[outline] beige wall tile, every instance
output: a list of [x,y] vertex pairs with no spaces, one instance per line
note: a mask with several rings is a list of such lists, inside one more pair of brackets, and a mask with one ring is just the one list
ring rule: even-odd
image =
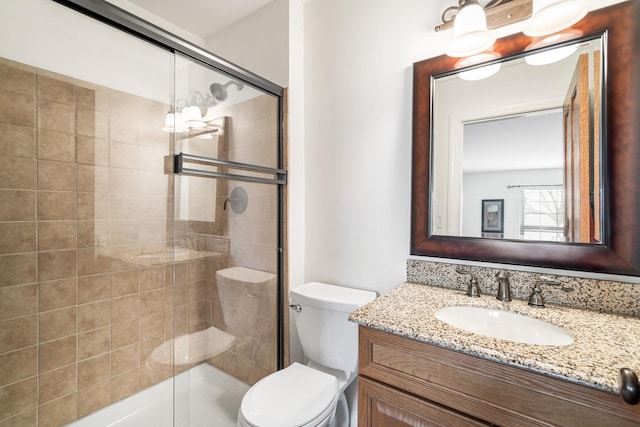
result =
[[111,354],[111,376],[114,377],[128,371],[139,368],[140,350],[139,343],[113,351]]
[[2,75],[2,79],[0,79],[0,90],[9,90],[18,92],[33,96],[35,93],[35,68],[21,63],[9,60],[5,58],[0,58],[0,75]]
[[76,141],[77,147],[76,157],[79,164],[109,166],[110,162],[110,146],[107,137],[101,138],[97,138],[93,136],[82,136],[79,134]]
[[83,332],[95,329],[106,327],[111,325],[111,302],[108,300],[78,306],[78,331]]
[[165,287],[164,286],[164,266],[158,266],[156,267],[142,268],[140,271],[140,291],[146,291]]
[[111,401],[114,402],[118,401],[135,393],[140,389],[139,370],[133,370],[112,378],[111,383]]
[[38,397],[39,403],[47,402],[73,392],[76,390],[76,365],[72,364],[40,375],[38,381]]
[[48,191],[76,191],[76,167],[74,163],[43,160],[38,160],[38,189]]
[[37,216],[38,220],[76,220],[76,194],[73,192],[58,192],[38,191],[37,210]]
[[75,334],[77,331],[77,309],[74,305],[73,307],[41,313],[39,315],[39,342],[45,342]]
[[0,427],[28,427],[35,426],[37,422],[37,412],[35,408],[33,408],[7,419],[0,421]]
[[90,331],[78,335],[78,361],[81,361],[109,352],[111,345],[112,338],[111,335],[111,331],[109,327]]
[[38,222],[38,251],[45,251],[65,249],[75,249],[77,244],[76,241],[76,221],[57,221],[53,222]]
[[37,120],[38,128],[73,134],[71,133],[75,133],[75,106],[47,100],[38,100],[37,105]]
[[78,392],[77,403],[78,419],[100,409],[110,404],[111,400],[111,381],[104,381],[104,382],[92,385]]
[[111,331],[112,335],[112,349],[114,350],[120,348],[139,342],[139,318],[137,317],[131,320],[112,325]]
[[33,346],[0,355],[0,385],[10,384],[36,375],[37,373],[38,360],[37,355],[37,346]]
[[0,161],[3,161],[3,166],[0,170],[0,187],[4,189],[35,190],[36,188],[36,161],[33,159],[14,157],[0,157]]
[[114,219],[138,219],[140,212],[141,201],[139,197],[140,196],[124,194],[111,194],[110,198],[111,218]]
[[0,235],[2,238],[0,241],[0,254],[8,254],[26,252],[31,252],[35,251],[36,234],[35,233],[35,222],[0,222]]
[[38,406],[38,427],[58,427],[66,424],[76,419],[77,408],[76,393],[72,393],[57,399]]
[[139,270],[135,269],[136,270],[125,270],[112,273],[112,293],[113,297],[119,297],[138,293],[140,288],[139,282],[140,278]]
[[78,219],[83,220],[104,220],[109,219],[110,215],[109,197],[108,193],[77,193]]
[[35,345],[37,341],[37,316],[33,315],[4,321],[0,322],[0,354],[3,353],[16,350]]
[[140,302],[138,293],[128,296],[113,298],[111,305],[111,314],[113,323],[119,323],[139,317],[139,306]]
[[141,245],[154,243],[161,244],[165,242],[167,220],[163,219],[147,219],[139,221],[139,240]]
[[39,281],[46,281],[74,277],[76,274],[76,250],[59,250],[61,251],[39,252],[38,255],[38,277]]
[[35,314],[37,307],[37,286],[33,284],[31,285],[13,286],[0,288],[0,321],[6,320],[17,317]]
[[78,275],[83,276],[100,274],[109,272],[111,261],[110,257],[102,253],[99,249],[90,248],[86,249],[78,249]]
[[130,245],[138,244],[139,238],[139,233],[138,228],[139,224],[139,220],[113,220],[111,223],[111,243],[113,246]]
[[38,369],[40,373],[45,372],[71,364],[76,362],[77,338],[76,334],[64,338],[40,344],[38,347]]
[[38,308],[40,312],[48,311],[72,306],[77,303],[77,279],[74,278],[60,280],[47,282],[42,282],[38,284]]
[[95,221],[77,221],[77,228],[78,238],[77,242],[78,248],[107,247],[111,245],[110,240],[111,228],[110,221],[105,220]]
[[163,312],[155,313],[145,316],[140,317],[140,340],[145,340],[162,335],[164,331],[164,310]]
[[110,186],[109,178],[110,174],[110,168],[103,166],[99,166],[79,164],[77,166],[77,192],[100,193],[108,193]]
[[144,292],[140,294],[140,316],[142,316],[154,313],[161,313],[164,308],[164,289],[159,289],[152,291]]
[[83,107],[81,108],[92,110],[96,110],[96,90],[89,85],[85,86],[83,82],[78,82],[75,88],[76,94],[76,99],[75,101],[78,108]]
[[106,120],[108,124],[108,117],[106,114],[98,112],[92,109],[78,108],[76,112],[76,131],[78,135],[90,137],[107,138],[109,137],[108,132],[108,128],[105,130],[104,121]]
[[0,221],[32,221],[35,219],[36,209],[36,191],[6,190],[0,189]]
[[36,405],[37,391],[37,382],[35,377],[33,377],[28,379],[0,388],[0,419],[7,418],[29,409]]
[[36,252],[31,253],[26,253],[11,255],[6,255],[0,256],[0,287],[27,284],[36,282]]
[[35,158],[36,150],[36,139],[35,137],[36,133],[35,128],[1,123],[0,126],[0,150],[5,156],[14,157]]
[[56,78],[54,76],[38,73],[36,80],[36,96],[40,99],[46,99],[68,104],[75,104],[75,86],[70,82],[65,80],[64,76],[59,76],[62,78]]
[[111,353],[106,353],[99,356],[84,360],[78,364],[78,390],[82,390],[93,385],[110,379],[111,375]]
[[[138,122],[140,119],[140,115],[126,116],[112,114],[110,117],[109,126],[109,133],[111,141],[117,141],[132,144],[137,144],[138,138]],[[119,156],[117,153],[114,157],[114,153],[112,150],[112,161],[114,161],[113,165],[128,167],[137,167],[137,147],[135,159],[136,163],[129,163],[129,160],[133,160],[130,156],[126,155],[127,161],[123,162],[119,162]]]
[[57,132],[44,129],[40,129],[37,134],[37,155],[38,159],[59,161],[66,162],[74,162],[76,154],[76,139],[74,134]]
[[36,106],[35,99],[32,95],[28,95],[6,90],[0,90],[0,122],[29,127],[35,127],[36,119]]
[[110,189],[111,193],[136,194],[140,192],[140,174],[138,170],[119,167],[111,167],[110,172]]
[[94,302],[110,298],[111,296],[111,273],[80,277],[78,277],[78,303],[82,304]]

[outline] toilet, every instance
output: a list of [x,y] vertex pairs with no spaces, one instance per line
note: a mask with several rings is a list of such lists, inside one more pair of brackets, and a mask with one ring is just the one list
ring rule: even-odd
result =
[[243,427],[349,427],[350,413],[344,391],[357,376],[357,325],[348,321],[349,314],[359,307],[373,300],[376,296],[375,292],[354,289],[315,282],[311,282],[290,290],[290,301],[304,355],[308,361],[306,365],[295,363],[258,381],[244,396],[239,411],[237,425]]

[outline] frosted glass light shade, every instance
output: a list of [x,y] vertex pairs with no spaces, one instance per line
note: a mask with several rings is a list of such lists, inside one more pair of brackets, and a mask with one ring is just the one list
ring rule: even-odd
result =
[[569,27],[580,21],[588,12],[588,5],[583,0],[534,0],[533,5],[533,14],[531,18],[525,22],[523,29],[524,34],[531,37],[539,37],[557,32]]
[[488,49],[495,43],[495,37],[487,30],[486,17],[484,10],[478,3],[468,3],[463,6],[455,17],[453,31],[453,40],[450,44],[446,52],[448,56],[455,57],[463,57],[473,55]]
[[165,123],[162,129],[163,131],[171,133],[176,133],[187,132],[189,129],[184,123],[180,112],[173,113],[169,112],[165,118]]
[[189,107],[185,107],[182,111],[182,115],[183,119],[190,128],[201,128],[206,126],[206,123],[202,119],[201,111],[199,107],[195,106],[191,106]]

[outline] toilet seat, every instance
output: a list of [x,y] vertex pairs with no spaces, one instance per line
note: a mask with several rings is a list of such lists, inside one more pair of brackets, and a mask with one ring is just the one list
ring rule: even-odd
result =
[[293,363],[291,366],[269,375],[258,382],[246,393],[242,401],[239,415],[243,422],[250,426],[259,427],[309,427],[317,425],[332,415],[337,404],[339,393],[337,379],[330,375],[298,363]]

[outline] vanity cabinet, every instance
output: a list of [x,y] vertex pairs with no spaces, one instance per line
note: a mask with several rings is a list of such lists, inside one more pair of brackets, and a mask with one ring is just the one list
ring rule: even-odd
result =
[[582,427],[593,426],[640,426],[640,407],[625,404],[619,395],[570,382],[392,334],[359,326],[359,372],[358,427],[443,426],[578,426]]

